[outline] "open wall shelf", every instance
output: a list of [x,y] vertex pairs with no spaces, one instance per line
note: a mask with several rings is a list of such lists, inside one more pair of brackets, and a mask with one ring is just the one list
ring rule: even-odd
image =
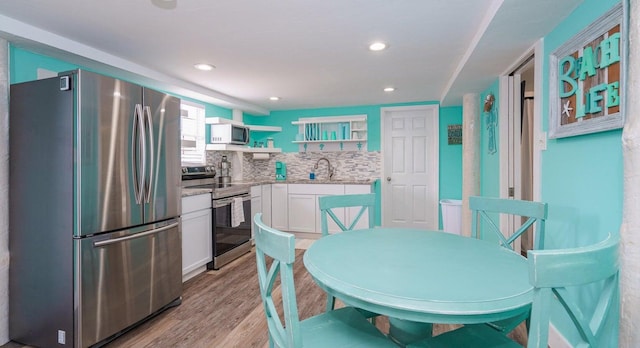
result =
[[300,152],[311,151],[335,151],[358,150],[366,150],[365,144],[367,140],[367,115],[352,115],[348,116],[322,117],[301,118],[297,121],[291,123],[299,126],[299,130],[293,143],[300,144]]

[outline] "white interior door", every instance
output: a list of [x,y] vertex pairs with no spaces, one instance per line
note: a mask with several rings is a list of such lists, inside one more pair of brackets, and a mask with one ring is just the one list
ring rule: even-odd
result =
[[381,108],[381,130],[383,169],[382,192],[382,226],[389,227],[419,228],[433,230],[438,230],[439,168],[439,105],[434,105],[386,108]]
[[[501,141],[501,184],[500,197],[505,198],[527,200],[533,200],[533,175],[534,171],[533,154],[533,131],[534,125],[531,118],[533,109],[524,110],[523,105],[523,96],[527,95],[523,89],[522,80],[531,85],[533,78],[533,71],[534,63],[533,59],[529,59],[527,63],[523,64],[510,75],[501,77],[500,137]],[[506,234],[511,234],[522,225],[521,217],[507,216],[501,216],[501,230]],[[514,242],[514,250],[519,253],[524,250],[531,248],[533,237],[531,230]],[[528,118],[523,118],[523,109],[525,113]],[[525,137],[523,132],[527,132]]]
[[[507,197],[510,199],[521,199],[521,177],[520,173],[521,135],[521,103],[520,99],[521,91],[521,77],[518,73],[508,77],[509,93],[508,107],[509,111],[505,120],[507,127],[508,136],[507,137],[508,173],[507,177],[508,181],[508,186]],[[521,221],[517,221],[518,218],[511,215],[502,215],[507,221],[507,228],[502,230],[510,237],[518,227]],[[513,243],[515,252],[520,252],[520,237]]]

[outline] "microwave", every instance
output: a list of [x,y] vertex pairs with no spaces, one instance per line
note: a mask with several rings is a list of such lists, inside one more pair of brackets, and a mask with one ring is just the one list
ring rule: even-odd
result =
[[230,124],[212,124],[210,129],[211,133],[210,140],[212,144],[228,144],[245,145],[249,143],[249,128],[245,126]]

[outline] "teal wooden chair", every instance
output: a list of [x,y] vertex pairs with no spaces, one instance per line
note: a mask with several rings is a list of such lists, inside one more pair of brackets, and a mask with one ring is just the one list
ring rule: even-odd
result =
[[[346,307],[328,312],[300,321],[298,314],[293,275],[293,264],[295,260],[295,240],[294,235],[276,230],[263,224],[260,213],[254,217],[255,239],[258,275],[260,291],[268,326],[270,347],[292,348],[329,347],[397,347],[392,341],[374,327],[362,314],[352,307]],[[280,275],[281,301],[276,301],[273,295],[278,275]],[[282,309],[284,320],[278,313],[278,308]],[[271,264],[267,263],[267,256],[272,259]]]
[[[375,211],[376,197],[374,193],[369,194],[359,194],[322,196],[318,198],[321,214],[321,226],[322,236],[329,236],[328,216],[335,222],[342,231],[353,230],[366,211],[368,214],[368,228],[373,228],[375,220]],[[360,206],[360,210],[347,227],[347,221],[342,221],[332,209],[347,208],[355,208]],[[327,293],[327,311],[335,309],[335,298]],[[378,315],[367,311],[361,310],[364,315],[368,318],[372,318]]]
[[[529,278],[534,290],[527,348],[546,348],[548,344],[548,334],[552,300],[556,298],[568,315],[579,333],[581,342],[575,346],[596,348],[604,346],[599,341],[609,313],[618,300],[618,284],[619,262],[618,255],[619,237],[610,235],[605,241],[589,246],[570,249],[544,250],[528,250]],[[485,325],[468,325],[461,328],[409,345],[413,348],[422,347],[438,348],[451,347],[522,347],[510,339],[502,332],[494,330]],[[594,282],[600,291],[598,300],[591,315],[585,315],[585,308],[581,307],[577,301],[579,289],[573,289],[589,286],[588,291],[592,294]]]
[[[369,194],[361,194],[339,195],[325,196],[319,197],[319,205],[321,213],[321,227],[322,235],[325,236],[329,234],[328,221],[328,216],[335,222],[342,231],[353,230],[366,211],[368,214],[368,227],[373,229],[375,220],[375,211],[376,197],[374,193]],[[358,213],[347,227],[346,221],[342,221],[335,213],[332,209],[343,208],[352,208],[355,207],[361,207]]]
[[[469,207],[472,211],[472,237],[477,238],[483,238],[483,230],[478,228],[479,222],[485,222],[486,228],[494,232],[500,240],[500,244],[513,250],[514,248],[513,242],[535,224],[536,226],[536,233],[533,245],[533,249],[538,250],[543,249],[544,245],[545,222],[546,222],[548,208],[546,203],[519,200],[472,196],[469,199]],[[529,218],[510,236],[505,236],[491,216],[492,213],[505,214]]]
[[[484,222],[487,229],[492,231],[499,239],[501,245],[514,251],[514,241],[528,230],[531,226],[536,225],[536,234],[534,239],[533,248],[537,250],[543,249],[544,243],[545,224],[547,216],[548,208],[547,204],[538,202],[519,200],[472,196],[469,199],[469,206],[472,211],[472,229],[471,233],[474,238],[483,238],[483,230],[479,228],[480,222]],[[505,214],[528,218],[511,236],[506,236],[499,228],[499,222],[494,221],[491,214],[496,214],[498,219],[500,214]],[[493,329],[508,333],[529,317],[529,312],[525,312],[515,317],[492,323],[488,323]]]

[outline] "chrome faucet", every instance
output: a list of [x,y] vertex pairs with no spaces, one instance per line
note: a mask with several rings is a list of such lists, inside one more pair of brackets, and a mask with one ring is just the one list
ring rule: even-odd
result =
[[314,167],[314,169],[318,169],[319,162],[323,160],[327,162],[328,166],[329,181],[330,180],[331,180],[334,173],[334,169],[331,165],[328,159],[324,157],[320,158],[320,160],[319,158]]

